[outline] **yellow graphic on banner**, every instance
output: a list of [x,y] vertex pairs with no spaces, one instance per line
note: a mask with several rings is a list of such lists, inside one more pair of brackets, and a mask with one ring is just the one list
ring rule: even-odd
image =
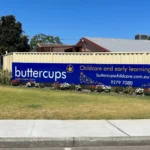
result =
[[66,68],[67,72],[70,73],[74,72],[74,69],[72,65],[68,65]]

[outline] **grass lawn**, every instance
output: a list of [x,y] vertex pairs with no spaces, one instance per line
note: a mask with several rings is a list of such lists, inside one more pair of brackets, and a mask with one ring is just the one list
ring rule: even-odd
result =
[[142,96],[137,97],[121,95],[111,94],[86,93],[81,93],[66,91],[57,91],[41,89],[31,89],[19,88],[0,86],[0,119],[137,119],[146,118],[144,119],[150,118],[150,97],[140,97]]

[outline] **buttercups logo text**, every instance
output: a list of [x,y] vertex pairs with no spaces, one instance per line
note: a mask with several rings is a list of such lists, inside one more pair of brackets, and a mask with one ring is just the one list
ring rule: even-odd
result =
[[43,70],[39,71],[41,70],[33,70],[32,68],[28,68],[25,70],[18,69],[16,65],[15,68],[15,77],[20,78],[41,78],[50,79],[54,79],[56,81],[59,79],[66,79],[66,73],[64,70],[63,72],[59,71],[50,71],[46,70],[42,71]]

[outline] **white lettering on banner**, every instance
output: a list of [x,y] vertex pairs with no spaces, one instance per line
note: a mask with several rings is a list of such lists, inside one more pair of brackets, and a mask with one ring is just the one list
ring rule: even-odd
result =
[[62,79],[66,79],[66,72],[62,72]]
[[15,69],[15,77],[20,77],[20,71],[16,69],[18,68],[16,66]]
[[61,78],[64,79],[66,79],[66,72],[54,71],[40,71],[34,70],[33,72],[32,68],[27,68],[27,70],[19,70],[18,71],[17,66],[15,66],[15,77],[19,77],[17,78],[21,77],[32,78],[32,77],[37,78],[42,78],[40,77],[47,78],[52,78],[50,79],[54,78],[55,82],[56,81]]
[[34,71],[33,73],[33,77],[36,78],[38,78],[38,71]]
[[[43,77],[46,78],[48,78],[48,71],[44,71],[43,73]],[[44,75],[47,73],[47,76]]]
[[55,71],[55,81],[58,81],[56,80],[61,78],[61,72],[57,71],[56,73]]

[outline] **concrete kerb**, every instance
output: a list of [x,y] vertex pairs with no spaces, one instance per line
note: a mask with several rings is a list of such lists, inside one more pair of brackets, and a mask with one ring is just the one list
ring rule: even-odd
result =
[[31,148],[48,147],[65,147],[70,146],[68,147],[73,147],[73,138],[0,138],[0,148]]
[[83,137],[79,138],[0,138],[0,148],[35,148],[54,147],[75,147],[94,146],[137,146],[150,145],[150,137],[110,137],[106,138],[100,137],[89,137],[91,138],[86,137]]
[[135,146],[150,145],[150,137],[114,137],[104,138],[101,137],[97,138],[75,138],[74,141],[74,147],[87,146]]

